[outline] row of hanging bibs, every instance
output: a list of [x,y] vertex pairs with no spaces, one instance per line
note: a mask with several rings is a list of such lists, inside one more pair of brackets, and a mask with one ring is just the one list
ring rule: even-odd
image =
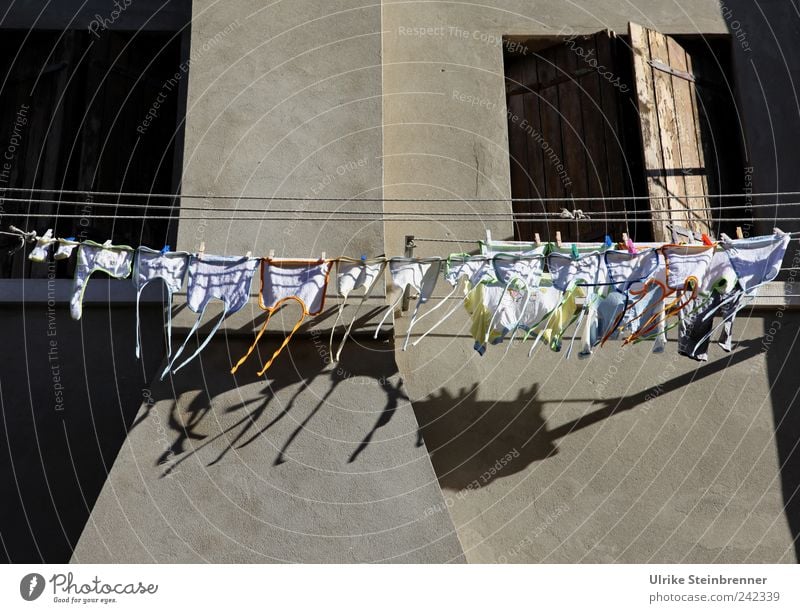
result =
[[[719,328],[719,344],[729,352],[734,318],[760,286],[777,277],[790,237],[777,229],[771,236],[732,240],[725,236],[718,244],[705,239],[703,244],[613,244],[609,237],[603,245],[577,245],[481,242],[480,255],[453,254],[446,258],[386,258],[284,259],[212,255],[116,245],[52,238],[52,231],[39,238],[29,258],[37,262],[77,256],[70,307],[72,318],[81,319],[84,290],[91,275],[99,271],[118,279],[131,277],[136,290],[136,355],[140,357],[139,303],[144,286],[160,279],[167,291],[167,364],[161,378],[186,366],[208,345],[224,320],[247,305],[256,271],[261,275],[259,306],[268,314],[251,347],[231,369],[234,374],[254,352],[274,313],[286,304],[297,304],[301,312],[290,333],[257,372],[264,374],[306,319],[323,312],[331,271],[335,271],[339,308],[330,338],[330,355],[337,362],[359,312],[388,268],[391,283],[398,291],[397,300],[387,308],[375,332],[375,338],[408,289],[418,295],[402,347],[406,350],[414,328],[458,295],[460,299],[412,343],[413,347],[459,310],[465,307],[475,348],[482,356],[488,346],[517,338],[534,340],[529,355],[542,343],[559,352],[566,332],[574,329],[567,351],[568,358],[577,339],[583,356],[609,339],[621,339],[626,343],[654,340],[654,351],[664,351],[667,331],[677,326],[679,353],[705,361],[710,340]],[[172,297],[186,285],[187,307],[198,316],[186,340],[173,353],[171,323]],[[222,314],[191,355],[184,357],[211,301],[222,302]],[[334,336],[348,298],[358,291],[362,297],[334,353]],[[437,303],[427,307],[440,277],[451,287],[449,294]],[[715,314],[723,317],[716,329],[713,325]]]
[[[725,234],[718,244],[705,237],[702,244],[634,244],[631,240],[615,245],[608,236],[604,244],[595,245],[482,242],[481,255],[453,254],[441,262],[444,279],[453,288],[446,298],[418,317],[418,307],[428,301],[433,288],[430,282],[415,285],[419,295],[403,348],[407,345],[413,324],[437,310],[447,299],[460,292],[468,316],[475,350],[483,355],[488,347],[520,336],[524,340],[533,339],[529,355],[542,343],[559,352],[566,332],[573,331],[565,356],[569,357],[577,340],[580,355],[586,356],[610,339],[620,339],[626,344],[652,340],[654,352],[664,352],[668,330],[678,327],[678,353],[699,360],[706,360],[711,337],[719,330],[719,346],[730,352],[735,315],[748,304],[758,288],[777,277],[791,237],[777,229],[771,236],[730,240]],[[456,304],[411,345],[415,345],[462,307]],[[722,316],[721,322],[714,328],[714,316]]]

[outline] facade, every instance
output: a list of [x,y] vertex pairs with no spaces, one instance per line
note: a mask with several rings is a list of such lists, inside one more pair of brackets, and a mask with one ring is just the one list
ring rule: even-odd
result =
[[[378,290],[359,315],[357,329],[337,364],[326,363],[336,303],[331,286],[324,314],[305,325],[264,379],[250,363],[233,376],[228,371],[251,343],[265,316],[254,294],[192,366],[163,382],[158,380],[163,353],[160,291],[150,288],[143,308],[144,360],[135,360],[133,292],[128,283],[92,279],[83,320],[69,320],[67,271],[31,272],[12,262],[2,283],[3,335],[11,345],[2,360],[3,441],[10,468],[3,476],[2,540],[10,561],[91,562],[614,562],[796,562],[799,525],[795,370],[798,321],[792,309],[792,273],[738,325],[739,347],[699,365],[672,352],[656,357],[644,343],[579,360],[516,346],[477,356],[463,318],[454,318],[415,348],[403,352],[393,339],[405,336],[408,316],[400,311],[387,335],[371,338],[388,297]],[[755,193],[800,191],[796,167],[800,119],[792,79],[800,65],[795,39],[800,23],[790,3],[634,1],[445,3],[259,2],[171,2],[163,14],[143,3],[48,9],[38,21],[36,6],[8,10],[5,31],[75,31],[113,46],[125,32],[151,33],[162,71],[131,114],[128,138],[150,139],[156,170],[141,161],[140,179],[181,196],[175,218],[125,225],[128,237],[223,255],[270,253],[290,257],[401,255],[411,245],[419,257],[469,251],[487,234],[506,240],[549,229],[512,222],[511,198],[520,194],[519,140],[543,169],[544,194],[597,193],[590,174],[578,181],[570,139],[589,147],[579,155],[598,160],[594,147],[602,138],[604,170],[596,172],[606,194],[624,197],[652,193],[646,143],[637,150],[617,132],[559,128],[564,142],[554,143],[544,120],[520,125],[511,93],[529,51],[561,53],[576,71],[587,68],[573,41],[611,30],[632,62],[638,49],[626,36],[632,19],[718,65],[727,87],[703,113],[732,120],[696,141],[697,156],[711,148],[702,172],[682,173],[681,185]],[[634,89],[632,65],[622,58],[597,91]],[[259,349],[268,358],[296,316],[286,312]],[[178,296],[173,314],[176,332],[186,334],[195,318]],[[100,152],[75,174],[73,189],[99,191],[90,171]],[[561,118],[571,113],[556,84],[550,108]],[[760,219],[745,228],[749,234],[769,233],[775,223]],[[793,207],[774,207],[751,217],[790,216]],[[609,179],[628,158],[635,161],[614,186]],[[22,186],[61,187],[57,177]],[[6,192],[2,226],[14,210]],[[782,200],[774,197],[746,200],[764,206]],[[109,149],[129,143],[116,133]],[[465,199],[461,202],[419,202],[431,198]],[[140,191],[121,183],[110,191]],[[416,211],[426,220],[401,220]],[[92,225],[96,234],[118,229]]]

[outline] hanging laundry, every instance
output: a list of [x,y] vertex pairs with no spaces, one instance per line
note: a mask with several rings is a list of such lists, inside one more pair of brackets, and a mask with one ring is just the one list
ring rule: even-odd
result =
[[656,276],[649,279],[645,284],[661,294],[656,303],[655,314],[648,311],[642,319],[649,316],[632,335],[626,339],[625,343],[636,342],[647,339],[649,334],[654,332],[659,336],[672,326],[667,326],[667,321],[678,314],[697,298],[698,292],[711,262],[715,249],[714,245],[665,245],[660,248],[664,263],[664,283]]
[[[482,282],[495,280],[495,271],[490,258],[484,255],[452,254],[444,261],[444,279],[453,289],[440,300],[439,304],[424,313],[417,321],[419,322],[453,297],[460,290],[464,298],[468,295],[472,288]],[[413,348],[455,313],[462,308],[463,300],[459,301],[443,316],[424,333],[411,344]]]
[[[190,310],[198,316],[186,339],[168,363],[161,376],[162,381],[170,372],[175,373],[194,359],[209,343],[225,319],[242,309],[247,304],[250,294],[252,279],[261,259],[244,256],[191,255],[188,267],[187,304]],[[223,302],[223,311],[212,329],[191,356],[176,367],[175,365],[201,324],[207,307],[214,299]]]
[[412,289],[417,292],[418,298],[409,325],[403,349],[406,348],[412,329],[416,321],[420,306],[428,302],[434,290],[441,268],[442,259],[438,257],[419,259],[400,257],[394,257],[389,260],[388,264],[392,285],[398,292],[397,298],[386,310],[374,333],[374,339],[378,338],[379,332],[389,315],[393,313],[402,300],[406,288]]
[[68,238],[66,239],[58,239],[58,246],[53,258],[55,261],[66,260],[71,256],[75,248],[81,244],[73,239],[75,238]]
[[[511,343],[518,329],[522,326],[526,311],[532,295],[540,285],[545,263],[545,247],[541,246],[528,251],[517,254],[511,254],[499,253],[492,257],[492,261],[497,282],[503,285],[501,299],[493,314],[489,327],[492,328],[498,315],[500,320],[499,339],[502,340],[508,333],[512,331]],[[487,333],[484,343],[489,341]]]
[[[713,255],[707,272],[698,289],[698,296],[679,313],[678,353],[700,361],[708,361],[708,348],[713,327],[713,314],[721,309],[723,316],[730,315],[729,302],[722,303],[736,291],[737,277],[727,254],[723,251],[716,251]],[[723,331],[723,348],[730,343],[730,329]],[[728,323],[733,324],[732,318]]]
[[[352,260],[348,258],[340,258],[336,263],[336,269],[337,291],[340,301],[336,320],[332,326],[329,344],[329,353],[331,361],[338,362],[344,345],[349,336],[359,311],[371,295],[383,273],[386,263],[384,259],[369,260],[365,258],[360,260]],[[336,328],[342,317],[346,302],[350,294],[359,289],[363,289],[363,294],[340,342],[337,351],[333,353],[333,341]]]
[[181,290],[188,269],[190,254],[185,252],[157,251],[141,245],[136,252],[133,268],[132,281],[136,291],[136,339],[135,354],[138,359],[141,354],[140,312],[140,301],[142,292],[145,286],[156,280],[162,280],[167,291],[167,298],[165,307],[167,320],[166,336],[167,340],[167,359],[171,357],[172,352],[171,333],[173,295]]
[[[713,284],[714,293],[713,299],[703,310],[686,324],[684,343],[680,349],[684,354],[697,359],[707,359],[706,349],[711,337],[717,329],[721,329],[718,344],[725,351],[732,351],[732,330],[737,313],[744,308],[760,287],[776,278],[788,247],[790,237],[776,228],[774,235],[732,240],[725,236],[721,246],[728,261],[727,266],[724,261],[718,267],[722,272],[716,273],[709,272],[710,278],[721,278]],[[722,317],[722,321],[717,327],[712,328],[713,316],[718,313]],[[737,283],[733,286],[733,278]]]
[[268,326],[272,315],[284,305],[295,301],[301,308],[301,313],[289,334],[257,374],[262,376],[291,340],[294,334],[302,324],[306,317],[318,315],[323,309],[332,260],[300,260],[266,259],[261,264],[262,284],[260,294],[260,307],[268,313],[267,317],[250,348],[231,370],[234,375],[238,369],[251,355]]
[[103,272],[112,277],[120,279],[130,276],[134,252],[132,247],[126,246],[114,246],[109,243],[101,244],[87,241],[80,244],[78,251],[77,262],[73,280],[70,304],[71,317],[76,320],[80,320],[82,313],[82,303],[85,289],[91,275],[97,271]]
[[598,303],[598,330],[596,344],[601,344],[610,338],[616,340],[623,331],[634,332],[638,329],[638,324],[646,310],[652,307],[651,301],[639,298],[634,299],[634,295],[642,293],[644,283],[658,271],[660,258],[658,250],[652,247],[632,252],[628,250],[609,250],[604,253],[604,261],[608,277],[609,291]]
[[578,310],[570,320],[562,322],[563,326],[555,335],[551,342],[551,348],[560,348],[562,337],[573,323],[577,323],[575,332],[568,348],[567,357],[569,357],[575,338],[579,336],[582,340],[580,355],[587,355],[591,353],[593,342],[597,335],[597,304],[608,290],[607,274],[604,261],[603,252],[596,250],[582,253],[576,247],[569,256],[557,250],[548,255],[547,261],[554,288],[564,292],[565,299],[575,301],[575,288],[580,287],[584,298],[583,308]]
[[28,256],[28,260],[38,263],[42,263],[47,261],[51,248],[56,241],[53,237],[53,229],[48,229],[45,234],[37,239],[35,247]]

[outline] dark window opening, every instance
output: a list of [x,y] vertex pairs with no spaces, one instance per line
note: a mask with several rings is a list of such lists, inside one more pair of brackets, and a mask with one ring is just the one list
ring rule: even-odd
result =
[[[98,37],[85,30],[45,31],[4,30],[0,39],[0,133],[0,225],[5,231],[10,224],[42,234],[50,227],[56,236],[135,246],[142,244],[157,248],[174,242],[178,223],[164,216],[177,213],[177,198],[124,197],[63,194],[58,190],[175,194],[178,190],[183,142],[179,118],[184,108],[188,63],[183,60],[181,35],[172,31],[105,31]],[[5,236],[0,243],[0,277],[47,277],[48,267],[33,265],[27,260],[27,249],[8,255],[14,240]],[[72,276],[74,260],[58,262],[56,273],[59,277]],[[10,192],[7,188],[52,189],[56,192]],[[140,205],[174,206],[174,209],[144,208]],[[146,214],[147,220],[124,218]]]
[[[507,38],[504,46],[511,183],[515,217],[514,231],[516,239],[531,240],[536,232],[545,240],[553,240],[556,230],[568,241],[602,241],[606,234],[618,240],[624,231],[638,241],[670,239],[669,224],[699,232],[732,233],[737,223],[727,224],[724,216],[707,208],[727,205],[726,201],[707,197],[712,194],[741,192],[744,179],[743,147],[731,83],[729,38],[672,37],[632,24],[627,38],[604,30],[591,35],[543,39]],[[563,209],[580,210],[594,220],[585,223],[536,221],[536,213],[557,218]],[[515,199],[563,199],[527,202]],[[650,196],[651,200],[635,200],[630,197]]]

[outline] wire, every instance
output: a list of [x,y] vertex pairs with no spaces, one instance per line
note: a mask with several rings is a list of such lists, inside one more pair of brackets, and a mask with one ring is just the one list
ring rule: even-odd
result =
[[[190,216],[178,214],[172,215],[115,215],[46,213],[26,213],[6,214],[10,216],[55,219],[87,219],[146,220],[154,221],[171,220],[256,221],[331,221],[330,215],[326,217],[299,217],[295,216],[283,217],[270,215],[271,211],[267,210],[259,216],[224,215],[220,216]],[[487,213],[463,214],[457,215],[449,213],[435,219],[439,221],[461,221],[468,219],[499,221],[521,221],[516,215],[507,213]],[[431,216],[427,213],[418,213],[406,212],[401,215],[414,215],[414,217],[400,217],[388,216],[384,213],[377,214],[374,218],[352,217],[335,221],[402,221],[406,222],[421,221],[431,221]],[[609,218],[601,217],[574,219],[555,216],[547,218],[537,218],[537,221],[559,223],[619,223],[630,222],[629,218]],[[771,222],[800,221],[800,217],[746,217],[742,218],[727,218],[715,221],[734,222],[767,221]],[[706,222],[707,220],[696,219],[684,221],[695,221]],[[683,220],[655,220],[662,222]],[[315,210],[314,214],[321,214]],[[361,211],[357,215],[364,215]]]
[[719,198],[745,198],[787,196],[800,196],[800,191],[720,194],[693,195],[641,196],[590,196],[519,198],[508,197],[496,198],[368,198],[322,197],[276,196],[218,195],[148,193],[35,188],[7,187],[0,190],[1,192],[54,193],[99,196],[114,196],[160,198],[204,199],[213,200],[253,200],[349,202],[353,201],[374,202],[571,202],[646,200],[669,200]]
[[[219,211],[219,208],[175,204],[170,205],[143,203],[109,202],[100,202],[77,200],[64,200],[40,198],[30,198],[0,197],[2,201],[11,203],[46,204],[77,206],[122,207],[161,210]],[[669,209],[653,210],[636,210],[623,212],[629,216],[639,216],[668,215],[706,211],[722,211],[744,209],[773,208],[783,206],[800,206],[800,201],[765,204],[754,204],[706,207],[677,207]],[[408,211],[388,211],[384,212],[374,211],[346,211],[332,210],[332,214],[388,214],[395,215],[413,213]],[[552,216],[554,212],[518,212],[513,214],[518,217],[529,217]],[[288,209],[268,209],[273,212],[286,213],[301,213],[328,212],[322,211]],[[265,209],[237,208],[235,212],[263,212]],[[380,200],[347,199],[341,201],[356,202],[380,202]],[[425,214],[439,215],[456,213],[431,212]],[[596,215],[597,212],[588,211],[587,215]],[[616,213],[615,210],[608,213]]]

